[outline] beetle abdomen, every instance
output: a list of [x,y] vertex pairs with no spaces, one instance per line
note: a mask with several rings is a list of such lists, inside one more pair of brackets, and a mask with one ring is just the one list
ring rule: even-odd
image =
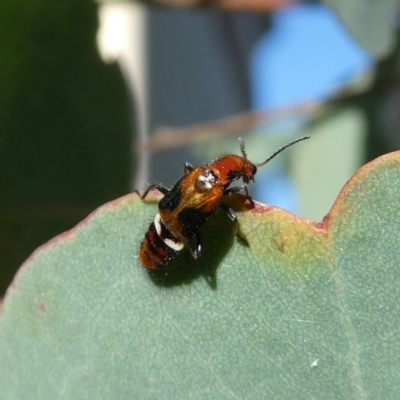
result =
[[157,214],[153,222],[151,223],[143,241],[141,244],[139,257],[141,262],[146,268],[154,270],[162,268],[177,256],[179,251],[183,249],[184,245],[183,243],[174,237],[164,225],[161,220],[159,214]]

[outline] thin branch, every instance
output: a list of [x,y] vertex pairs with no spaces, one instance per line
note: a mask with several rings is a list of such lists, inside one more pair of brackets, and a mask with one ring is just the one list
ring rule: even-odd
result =
[[135,151],[139,153],[144,152],[153,153],[164,150],[192,144],[196,142],[211,140],[218,134],[218,137],[226,137],[247,130],[257,124],[263,123],[286,117],[301,115],[316,116],[328,107],[324,103],[310,102],[273,111],[246,112],[234,115],[229,117],[206,123],[198,124],[183,128],[160,128],[152,135],[147,143],[139,141],[135,144]]
[[239,133],[244,134],[257,124],[272,122],[284,118],[302,116],[315,117],[335,108],[356,102],[358,102],[362,99],[367,100],[378,94],[384,93],[388,91],[398,90],[400,86],[400,77],[395,76],[376,82],[374,86],[367,91],[356,92],[351,94],[345,89],[339,92],[331,99],[327,101],[321,101],[307,102],[275,110],[252,112],[245,112],[214,121],[190,126],[182,128],[172,128],[166,127],[157,129],[147,142],[139,141],[136,142],[133,150],[138,153],[143,152],[154,153],[172,148],[190,145],[197,142],[203,142],[217,137],[225,137]]
[[154,3],[166,6],[175,7],[193,8],[196,7],[209,7],[231,11],[261,12],[268,12],[297,4],[299,0],[140,0],[144,3],[148,3],[149,4]]

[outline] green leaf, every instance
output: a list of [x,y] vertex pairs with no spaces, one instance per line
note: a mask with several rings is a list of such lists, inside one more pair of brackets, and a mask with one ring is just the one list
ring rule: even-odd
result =
[[238,238],[234,235],[235,227],[223,213],[213,217],[203,230],[204,244],[202,259],[195,263],[185,251],[167,274],[150,273],[137,263],[140,242],[156,211],[155,198],[143,204],[136,195],[130,195],[103,206],[74,229],[56,238],[36,251],[23,266],[8,291],[1,318],[0,335],[0,399],[15,399],[207,399],[313,399],[397,399],[400,391],[399,299],[400,257],[398,246],[400,206],[399,201],[400,153],[392,153],[378,159],[359,170],[345,186],[327,217],[320,223],[311,223],[280,209],[246,201],[240,195],[229,200],[239,214]]
[[395,0],[381,0],[377,1],[359,0],[323,0],[326,4],[332,7],[354,38],[368,51],[378,58],[383,58],[389,54],[393,49],[395,45],[396,35],[395,16],[397,11],[397,5]]

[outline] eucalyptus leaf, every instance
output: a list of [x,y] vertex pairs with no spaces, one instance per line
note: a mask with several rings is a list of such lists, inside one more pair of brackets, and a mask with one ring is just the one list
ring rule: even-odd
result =
[[0,323],[0,399],[7,399],[249,399],[397,399],[400,392],[399,298],[400,294],[399,205],[400,152],[381,157],[359,170],[343,188],[329,214],[319,224],[303,220],[281,209],[252,202],[242,196],[232,196],[228,202],[238,213],[239,221],[237,226],[223,213],[219,213],[208,222],[202,231],[204,242],[202,259],[195,262],[186,251],[165,271],[157,273],[146,271],[137,261],[140,243],[156,212],[158,195],[154,193],[143,203],[135,193],[104,205],[76,227],[39,248],[22,266],[5,298]]
[[385,58],[394,47],[396,38],[396,33],[395,16],[397,12],[397,2],[394,0],[381,0],[377,1],[361,0],[323,0],[326,4],[332,7],[348,30],[361,45],[374,56],[378,58]]

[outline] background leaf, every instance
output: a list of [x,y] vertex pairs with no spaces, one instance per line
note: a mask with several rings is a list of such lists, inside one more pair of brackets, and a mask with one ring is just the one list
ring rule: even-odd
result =
[[49,0],[33,0],[27,4],[19,0],[2,0],[0,4],[0,127],[0,294],[4,293],[17,269],[34,249],[59,233],[71,228],[98,206],[129,191],[129,186],[132,160],[130,149],[131,143],[130,115],[125,86],[117,65],[105,66],[101,61],[93,42],[98,24],[95,3],[70,0],[55,8]]
[[156,211],[156,201],[143,203],[133,194],[105,205],[74,229],[56,238],[35,252],[22,267],[7,294],[1,319],[0,338],[0,398],[27,399],[191,398],[240,399],[250,398],[309,399],[397,398],[400,390],[400,351],[398,342],[400,257],[398,247],[398,237],[400,153],[392,153],[364,166],[344,187],[330,213],[320,224],[311,223],[277,208],[255,204],[253,209],[239,197],[230,199],[240,215],[239,236],[246,239],[249,245],[234,236],[235,227],[224,214],[218,214],[204,229],[204,257],[197,263],[186,253],[165,273],[151,274],[138,264],[138,245]]
[[377,2],[373,2],[364,0],[354,0],[350,1],[342,0],[325,0],[324,2],[334,10],[340,18],[343,23],[358,42],[377,58],[382,58],[388,55],[395,45],[395,24],[393,16],[397,9],[396,1],[392,0],[382,0]]

